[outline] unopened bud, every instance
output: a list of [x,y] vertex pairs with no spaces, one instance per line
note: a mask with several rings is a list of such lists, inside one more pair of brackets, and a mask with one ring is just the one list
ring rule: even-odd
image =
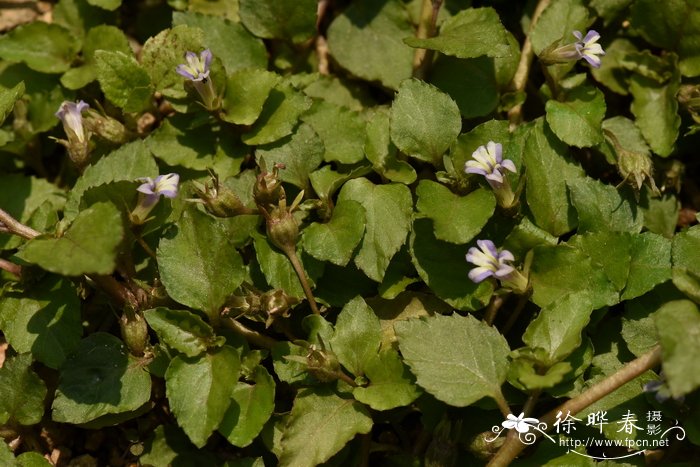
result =
[[220,184],[216,177],[212,177],[212,183],[203,185],[198,183],[195,184],[196,194],[204,205],[205,209],[211,214],[218,217],[233,217],[243,214],[251,214],[253,211],[245,206],[238,196],[232,191],[225,186]]
[[120,325],[122,337],[127,346],[133,355],[142,356],[149,342],[148,335],[148,327],[146,321],[140,313],[134,312],[136,313],[124,313],[120,319]]
[[90,132],[114,144],[123,144],[132,140],[134,136],[122,123],[115,119],[101,114],[94,109],[87,109],[85,117],[83,121],[86,129]]
[[274,207],[266,218],[267,235],[269,240],[282,251],[287,251],[295,249],[299,233],[299,229],[297,221],[289,210],[284,207]]

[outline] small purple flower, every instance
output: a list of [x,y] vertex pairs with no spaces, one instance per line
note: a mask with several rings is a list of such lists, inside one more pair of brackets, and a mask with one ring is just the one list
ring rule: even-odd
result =
[[146,195],[146,205],[154,204],[159,198],[162,195],[168,198],[176,198],[178,191],[179,175],[174,173],[164,175],[160,175],[154,180],[149,177],[141,178],[138,180],[145,182],[137,188],[137,191]]
[[489,141],[486,146],[481,146],[474,151],[472,155],[473,160],[467,161],[465,165],[465,172],[468,173],[483,175],[492,188],[497,189],[501,187],[504,183],[504,171],[507,170],[514,173],[516,172],[516,168],[514,164],[511,160],[502,158],[502,144]]
[[193,52],[190,51],[186,52],[185,58],[187,63],[178,65],[175,71],[182,76],[194,82],[207,82],[210,72],[210,66],[212,59],[212,52],[208,49],[206,49],[200,53],[199,57]]
[[70,141],[76,141],[82,143],[86,142],[86,134],[83,126],[82,115],[82,111],[90,107],[88,104],[81,100],[76,103],[67,101],[64,101],[54,115],[62,121],[66,134]]
[[137,205],[131,213],[131,219],[134,224],[141,225],[147,221],[148,216],[159,200],[161,195],[170,198],[176,198],[178,191],[179,175],[174,173],[164,175],[160,175],[153,180],[149,177],[141,178],[137,180],[144,182],[136,189],[139,193],[139,197]]
[[580,31],[574,31],[573,34],[579,40],[574,44],[579,58],[584,58],[592,67],[599,68],[601,64],[600,56],[606,55],[600,44],[597,43],[601,36],[596,30],[591,30],[586,33],[585,38]]
[[507,250],[498,251],[492,241],[488,240],[477,240],[477,244],[479,248],[471,247],[466,256],[467,261],[477,266],[468,273],[469,278],[475,283],[479,283],[491,276],[501,279],[508,279],[511,274],[515,271],[514,267],[506,263],[514,260],[513,254]]

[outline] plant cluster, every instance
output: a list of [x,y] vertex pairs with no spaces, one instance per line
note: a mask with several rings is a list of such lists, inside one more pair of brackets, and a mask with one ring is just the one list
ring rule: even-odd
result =
[[[84,462],[102,465],[310,466],[319,465],[594,465],[602,457],[611,465],[642,465],[646,462],[698,462],[700,438],[700,246],[697,132],[700,127],[700,4],[693,0],[543,0],[522,2],[454,0],[60,0],[50,6],[50,21],[36,19],[14,27],[0,38],[0,432],[0,465],[37,466]],[[670,442],[668,450],[641,447],[660,439]],[[619,444],[575,444],[588,438]]]

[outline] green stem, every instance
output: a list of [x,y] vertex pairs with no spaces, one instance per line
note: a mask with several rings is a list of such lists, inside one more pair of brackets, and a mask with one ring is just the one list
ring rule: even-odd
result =
[[483,321],[489,325],[492,326],[498,312],[498,311],[504,303],[505,301],[503,297],[497,295],[493,295],[491,299],[486,311],[484,315]]
[[499,392],[494,398],[504,418],[511,413],[510,407],[501,392]]
[[240,322],[230,318],[222,320],[223,325],[235,332],[237,334],[243,337],[249,342],[263,348],[271,349],[277,342],[276,340],[270,337],[253,330],[245,326]]
[[291,263],[298,277],[310,306],[313,313],[319,315],[321,314],[318,308],[314,297],[310,287],[303,267],[294,249],[292,248],[288,248],[282,251],[284,251]]
[[[545,423],[551,428],[556,420],[559,413],[569,413],[573,416],[640,375],[646,371],[660,364],[662,359],[662,352],[659,344],[645,354],[629,363],[613,374],[593,386],[578,396],[573,398],[544,415],[538,420]],[[515,436],[510,436],[515,430],[511,430],[504,444],[494,457],[489,463],[487,467],[503,467],[510,464],[526,446]]]
[[[523,92],[525,88],[534,56],[530,36],[533,29],[544,9],[549,5],[551,0],[540,0],[536,7],[531,20],[528,34],[522,48],[520,61],[517,68],[511,84],[512,89],[516,92]],[[518,104],[509,110],[508,114],[511,130],[522,121],[522,104]]]

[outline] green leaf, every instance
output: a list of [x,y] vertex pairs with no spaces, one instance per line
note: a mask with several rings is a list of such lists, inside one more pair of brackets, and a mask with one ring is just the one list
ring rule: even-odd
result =
[[225,414],[218,431],[232,444],[239,447],[246,447],[256,438],[274,411],[275,389],[275,383],[273,379],[264,367],[257,366],[253,377],[254,385],[243,382],[237,382],[233,390],[231,404]]
[[461,11],[443,23],[437,36],[432,38],[422,39],[415,37],[407,37],[404,42],[412,47],[431,49],[439,51],[443,54],[460,58],[473,58],[482,56],[497,57],[502,57],[510,55],[510,48],[508,43],[507,32],[501,23],[498,14],[493,8],[470,8]]
[[179,25],[161,32],[154,37],[149,38],[145,43],[141,52],[141,64],[148,73],[156,91],[163,93],[166,97],[177,98],[183,98],[188,96],[184,86],[186,79],[176,73],[176,67],[185,62],[184,58],[187,51],[199,53],[204,49],[204,32],[198,28],[192,28],[186,25]]
[[677,51],[680,58],[680,70],[683,75],[692,77],[700,75],[700,48],[695,38],[697,31],[700,26],[700,7],[695,2],[684,0],[670,0],[662,3],[658,3],[651,0],[637,0],[632,6],[630,19],[635,31],[639,32],[644,39],[656,46],[664,49]]
[[515,226],[505,239],[502,246],[517,257],[524,257],[533,248],[539,245],[557,245],[558,239],[547,232],[534,225],[527,217],[523,217],[518,225]]
[[31,352],[35,359],[54,369],[59,368],[68,356],[78,345],[82,332],[80,312],[80,301],[74,288],[69,281],[55,276],[49,275],[38,283],[35,287],[27,292],[6,292],[0,299],[0,328],[11,346],[19,353]]
[[688,393],[700,386],[700,359],[696,358],[700,350],[700,311],[694,303],[688,300],[677,300],[666,303],[655,313],[654,320],[663,352],[662,367],[670,390],[673,397],[679,397]]
[[372,418],[364,406],[351,398],[343,398],[326,388],[315,388],[301,390],[295,399],[292,410],[287,419],[282,438],[282,451],[279,457],[279,465],[284,466],[309,466],[321,464],[329,459],[358,434],[368,434],[372,427]]
[[38,238],[28,241],[18,254],[20,258],[31,263],[37,264],[45,270],[68,276],[78,276],[84,274],[111,274],[116,266],[116,258],[117,248],[121,242],[124,234],[121,213],[110,203],[97,203],[79,214],[63,236],[59,238]]
[[412,70],[413,50],[401,41],[406,37],[411,36],[415,33],[401,1],[395,0],[380,2],[373,0],[359,0],[353,2],[350,6],[333,20],[328,29],[327,34],[328,47],[332,56],[339,65],[347,70],[353,75],[368,81],[378,81],[384,86],[396,90],[403,79],[411,78]]
[[587,27],[590,23],[588,9],[582,5],[580,0],[559,0],[549,4],[542,13],[537,22],[535,23],[530,35],[534,52],[538,55],[546,48],[561,39],[563,44],[573,43],[576,39],[573,35],[573,31],[585,31]]
[[625,309],[622,319],[622,326],[621,333],[627,347],[635,356],[640,357],[658,343],[658,337],[654,321],[655,312],[668,302],[674,300],[679,300],[684,298],[683,294],[676,289],[670,281],[660,285],[644,295],[625,302]]
[[115,10],[121,6],[122,0],[87,0],[88,3],[95,6],[111,11]]
[[[258,264],[263,273],[268,284],[274,288],[278,288],[282,289],[290,296],[298,298],[304,297],[304,292],[299,281],[298,277],[286,255],[275,248],[271,244],[265,236],[255,233],[253,236],[254,245]],[[297,254],[303,264],[308,279],[312,281],[319,277],[323,269],[323,264],[303,254],[298,249]]]
[[153,431],[153,434],[143,443],[143,453],[139,458],[139,462],[144,465],[151,465],[155,467],[184,466],[199,462],[201,463],[214,464],[218,461],[213,454],[203,450],[199,450],[193,445],[185,434],[177,426],[170,424],[157,426]]
[[534,257],[530,273],[530,281],[533,290],[532,301],[540,307],[547,307],[571,294],[572,301],[576,297],[591,310],[617,303],[618,297],[616,289],[601,269],[593,264],[591,260],[582,251],[563,244],[555,246],[539,246],[534,249]]
[[210,316],[216,315],[226,299],[241,283],[245,277],[245,271],[241,257],[232,244],[226,224],[194,208],[185,211],[172,234],[161,239],[157,252],[157,256],[162,282],[169,296],[180,303],[205,312]]
[[44,382],[31,368],[32,360],[32,354],[22,354],[6,360],[0,370],[0,391],[3,395],[0,401],[0,420],[3,424],[10,420],[14,423],[18,423],[22,425],[32,425],[40,422],[44,413],[44,400],[48,391]]
[[626,233],[600,232],[581,236],[577,236],[570,242],[583,250],[591,259],[594,265],[601,267],[607,276],[620,292],[622,300],[629,300],[645,294],[655,287],[671,278],[671,242],[663,237],[649,232],[637,235]]
[[457,244],[464,244],[470,242],[482,229],[493,214],[496,204],[495,197],[490,189],[478,189],[465,196],[460,196],[453,193],[445,186],[429,180],[422,180],[419,184],[416,191],[418,196],[417,209],[423,215],[433,220],[435,235],[436,239]]
[[104,50],[95,51],[95,56],[97,67],[97,78],[106,97],[126,112],[139,112],[149,107],[153,90],[149,75],[132,56],[123,53]]
[[240,167],[245,151],[244,147],[238,143],[236,136],[230,132],[210,125],[191,128],[191,117],[186,115],[179,116],[165,120],[159,128],[150,135],[146,141],[147,146],[155,156],[171,166],[180,166],[202,171],[210,169],[214,169],[220,176],[225,177],[236,175],[240,171]]
[[626,72],[622,68],[622,64],[628,54],[638,51],[633,43],[627,39],[621,38],[617,38],[605,47],[606,55],[599,68],[591,68],[591,72],[596,81],[602,84],[615,93],[622,95],[629,95],[629,87],[627,82],[628,76]]
[[472,118],[485,116],[490,114],[497,108],[499,101],[499,91],[495,72],[494,59],[489,57],[480,57],[472,59],[461,59],[445,56],[439,56],[430,71],[430,83],[453,98],[458,107],[463,118]]
[[606,112],[606,103],[602,92],[595,87],[583,85],[567,92],[563,101],[551,99],[546,102],[546,119],[552,130],[558,138],[570,145],[578,147],[590,147],[601,143],[603,139],[601,124]]
[[316,222],[304,229],[302,237],[302,244],[305,251],[315,258],[322,261],[329,261],[340,266],[346,266],[350,260],[355,249],[360,242],[365,231],[365,212],[363,207],[357,202],[347,199],[339,202],[335,207],[330,221],[323,223]]
[[643,216],[638,207],[630,190],[620,190],[587,177],[575,179],[567,183],[570,193],[572,203],[577,210],[578,218],[578,232],[595,231],[624,231],[637,233],[641,231],[643,222]]
[[403,81],[391,108],[391,139],[398,149],[409,156],[438,165],[443,155],[456,139],[461,129],[461,117],[456,103],[448,96],[429,84],[415,79]]
[[372,310],[361,297],[356,297],[346,305],[338,316],[333,337],[330,343],[340,363],[356,376],[360,376],[365,373],[364,368],[366,363],[376,355],[379,349],[381,341],[381,332],[379,320]]
[[225,94],[223,100],[223,111],[222,118],[228,122],[243,125],[253,124],[258,118],[263,110],[263,106],[273,88],[279,83],[280,79],[279,75],[263,69],[254,68],[237,70],[228,77]]
[[673,238],[672,251],[672,262],[673,264],[672,277],[674,285],[680,290],[695,301],[700,302],[700,227],[695,226],[690,229],[678,234]]
[[629,88],[633,98],[631,110],[636,119],[635,123],[641,131],[652,150],[657,154],[663,157],[667,157],[673,152],[675,142],[678,136],[681,121],[678,112],[678,102],[676,98],[680,85],[680,74],[675,66],[677,62],[672,54],[666,57],[666,61],[675,71],[670,81],[664,84],[660,84],[653,79],[636,74],[631,77],[629,83]]
[[366,123],[361,114],[343,107],[323,101],[317,101],[301,119],[311,125],[323,141],[324,153],[324,159],[329,162],[337,161],[343,164],[353,164],[364,160],[364,147],[366,136]]
[[[61,76],[61,83],[69,89],[77,90],[82,88],[97,78],[97,67],[95,55],[96,51],[101,50],[113,52],[121,52],[129,56],[133,55],[126,36],[119,28],[107,25],[100,25],[90,29],[85,36],[84,45],[82,52],[83,65],[81,66],[72,68]],[[127,92],[127,89],[121,92]]]
[[540,349],[544,350],[546,357],[542,363],[546,366],[551,366],[567,357],[581,345],[581,332],[587,326],[593,309],[590,303],[581,299],[578,293],[566,294],[542,309],[537,317],[529,324],[522,337],[524,343],[533,349]]
[[41,454],[37,452],[31,451],[29,452],[25,452],[19,455],[16,459],[19,467],[52,467],[52,464]]
[[532,129],[525,144],[523,157],[527,172],[526,198],[529,208],[533,215],[535,224],[555,236],[560,236],[576,227],[576,213],[568,198],[567,183],[581,177],[584,172],[569,158],[567,149],[540,120]]
[[401,353],[412,372],[417,378],[418,385],[440,400],[452,406],[461,407],[470,405],[484,397],[502,399],[501,388],[507,374],[509,348],[505,338],[495,329],[471,316],[464,317],[454,314],[450,316],[437,315],[423,319],[416,319],[395,323],[394,327],[397,334]]
[[50,24],[43,22],[37,21],[29,24],[20,26],[0,37],[0,58],[13,62],[24,62],[31,69],[44,73],[61,73],[69,69],[80,48],[80,42],[76,40],[68,30],[55,24]]
[[309,174],[315,170],[321,163],[323,159],[323,142],[311,126],[307,124],[301,124],[291,136],[265,147],[259,147],[256,151],[256,156],[259,164],[261,159],[266,161],[267,167],[271,167],[276,163],[284,163],[284,169],[279,172],[279,177],[282,181],[290,183],[304,190],[309,190]]
[[25,91],[25,86],[23,80],[9,90],[0,89],[0,125],[4,122],[7,117],[12,111],[16,101],[21,98]]
[[412,261],[420,277],[437,296],[459,310],[472,311],[482,308],[487,304],[494,290],[494,283],[490,281],[484,281],[479,284],[473,283],[468,277],[468,273],[471,267],[465,260],[465,255],[468,249],[464,246],[441,241],[435,238],[432,222],[425,218],[416,218],[413,224],[413,228],[410,238],[410,250]]
[[647,203],[644,203],[644,198],[642,199],[640,207],[642,209],[644,217],[644,227],[651,232],[662,235],[667,238],[673,238],[679,218],[681,204],[677,197],[672,193],[665,193],[660,197],[651,197],[651,193],[647,189],[646,194]]
[[149,375],[132,355],[131,356],[122,341],[109,334],[97,332],[82,340],[75,353],[63,364],[53,409],[53,421],[77,424],[89,422],[107,414],[117,414],[132,411],[140,407],[150,399],[151,389],[151,380]]
[[173,310],[161,307],[142,312],[149,326],[156,332],[160,341],[188,357],[196,357],[211,347],[218,347],[223,339],[217,337],[210,326],[198,316],[186,310]]
[[381,174],[390,181],[407,184],[411,184],[415,181],[417,176],[414,168],[407,161],[397,159],[398,150],[391,141],[390,136],[390,122],[389,111],[384,107],[379,107],[367,123],[364,150],[366,157],[372,164],[375,171]]
[[211,351],[196,358],[175,357],[171,362],[166,372],[166,392],[169,405],[180,426],[196,446],[201,448],[215,429],[220,425],[231,402],[231,389],[238,379],[240,363],[238,352],[231,347],[225,346],[215,351]]
[[398,407],[407,406],[420,396],[421,390],[414,384],[415,380],[408,368],[403,362],[397,351],[389,347],[365,362],[364,369],[366,377],[370,380],[370,385],[353,389],[353,396],[359,401],[370,406],[372,409],[381,411],[388,410]]
[[412,200],[410,191],[405,185],[393,184],[375,185],[364,177],[348,181],[343,187],[339,195],[338,202],[345,200],[351,200],[359,202],[365,208],[366,220],[365,234],[355,259],[355,264],[369,277],[378,282],[382,280],[391,259],[405,242],[409,230],[412,211]]
[[241,21],[245,27],[258,37],[269,39],[287,39],[297,43],[303,42],[311,37],[316,31],[316,13],[317,5],[316,0],[299,0],[292,2],[281,2],[274,0],[239,0],[239,13]]
[[288,85],[282,84],[271,90],[260,115],[249,131],[242,135],[242,141],[248,145],[257,145],[271,143],[291,134],[300,116],[309,109],[312,103],[311,99],[298,92]]
[[219,58],[227,74],[248,68],[256,68],[263,69],[267,67],[267,52],[262,41],[254,37],[240,23],[227,21],[219,15],[173,12],[173,26],[184,25],[202,29],[204,42],[215,57]]

